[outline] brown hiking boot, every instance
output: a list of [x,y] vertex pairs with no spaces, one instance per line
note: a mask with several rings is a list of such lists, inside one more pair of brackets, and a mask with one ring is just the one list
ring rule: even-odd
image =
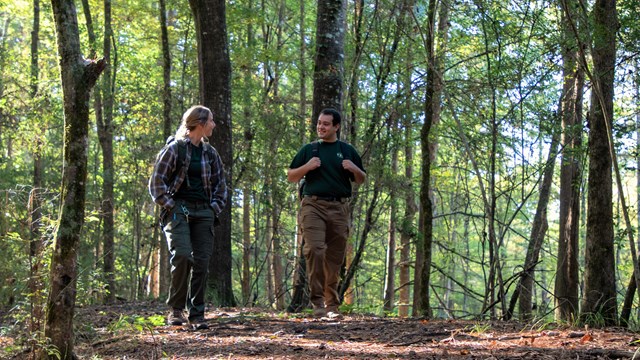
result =
[[203,316],[199,316],[192,319],[188,319],[190,324],[194,330],[202,330],[210,328]]
[[337,306],[334,306],[326,308],[326,317],[332,320],[338,320],[343,318],[343,316],[338,309],[338,307]]
[[321,318],[326,316],[327,312],[325,308],[321,307],[314,307],[313,312],[313,317],[317,318]]
[[183,325],[186,321],[185,316],[184,318],[183,310],[174,308],[175,309],[172,309],[167,317],[167,324],[170,325],[178,326]]

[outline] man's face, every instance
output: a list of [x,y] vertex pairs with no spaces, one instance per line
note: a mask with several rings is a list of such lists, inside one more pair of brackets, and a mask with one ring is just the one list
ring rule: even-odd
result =
[[339,124],[333,125],[333,116],[328,114],[321,114],[318,119],[317,124],[317,134],[319,139],[326,140],[330,140],[328,141],[334,140],[337,136],[337,132],[340,126]]

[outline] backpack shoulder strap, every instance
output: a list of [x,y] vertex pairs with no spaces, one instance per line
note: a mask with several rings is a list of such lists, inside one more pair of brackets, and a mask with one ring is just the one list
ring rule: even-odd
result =
[[312,156],[310,157],[315,157],[319,156],[319,142],[316,140],[311,143],[312,147]]
[[180,164],[181,167],[185,165],[184,163],[186,159],[186,140],[184,139],[177,139],[175,140],[178,146],[178,159],[177,163]]
[[338,140],[337,140],[339,144],[340,148],[342,154],[344,159],[351,160],[350,152],[346,143],[342,141]]
[[[178,153],[178,157],[176,161],[176,167],[170,177],[169,182],[171,184],[173,184],[178,175],[182,170],[184,168],[188,166],[185,162],[186,162],[186,139],[177,139],[171,136],[167,139],[165,147],[171,146],[171,143],[175,142],[177,147]],[[176,187],[175,191],[179,190]]]

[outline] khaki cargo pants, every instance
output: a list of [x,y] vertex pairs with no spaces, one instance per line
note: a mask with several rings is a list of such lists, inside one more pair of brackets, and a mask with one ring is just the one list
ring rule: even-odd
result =
[[340,303],[337,290],[341,268],[345,258],[345,251],[350,228],[350,206],[348,200],[340,201],[329,201],[320,199],[314,196],[304,196],[301,203],[300,217],[304,242],[303,253],[305,257],[310,294],[310,301],[314,308],[337,307]]

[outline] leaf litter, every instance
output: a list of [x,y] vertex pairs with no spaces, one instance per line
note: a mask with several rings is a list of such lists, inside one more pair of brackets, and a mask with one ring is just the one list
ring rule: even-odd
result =
[[[339,320],[315,319],[308,313],[290,314],[255,308],[210,308],[205,317],[210,328],[205,330],[194,330],[186,326],[166,326],[162,321],[166,313],[166,305],[156,301],[80,308],[76,310],[75,329],[76,340],[75,351],[79,359],[292,359],[300,360],[321,359],[633,359],[640,346],[638,334],[621,327],[588,330],[548,324],[543,329],[519,322],[405,319],[349,313]],[[0,345],[12,339],[0,337]]]

